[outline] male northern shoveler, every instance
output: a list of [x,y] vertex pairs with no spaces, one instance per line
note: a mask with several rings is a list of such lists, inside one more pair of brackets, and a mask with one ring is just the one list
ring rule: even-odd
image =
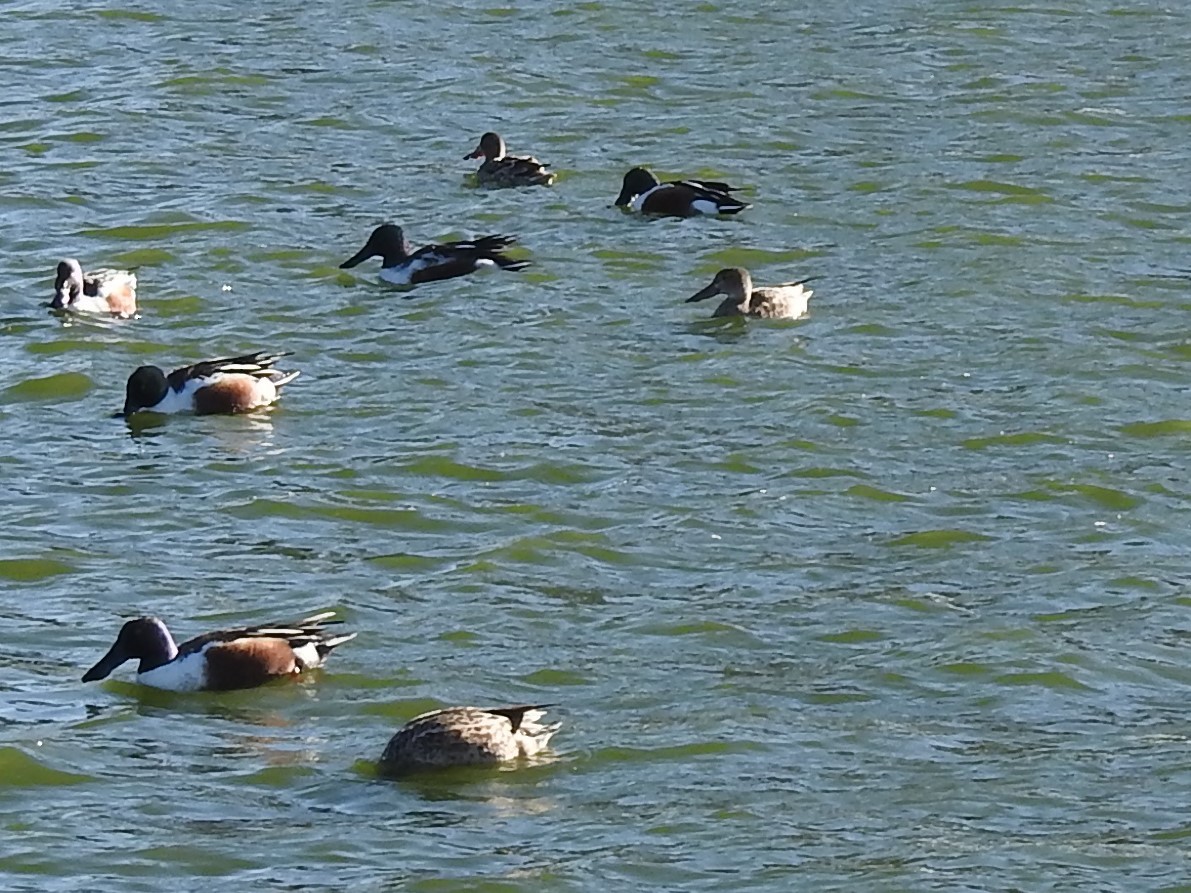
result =
[[101,680],[127,660],[139,659],[136,679],[141,684],[173,691],[226,690],[256,687],[276,678],[294,676],[306,670],[320,667],[334,648],[354,638],[356,633],[331,636],[324,626],[336,623],[334,611],[310,617],[291,625],[277,624],[216,631],[190,639],[178,646],[163,622],[155,617],[143,617],[125,622],[113,646],[81,679],[85,682]]
[[476,176],[478,185],[494,188],[514,187],[538,185],[550,186],[557,176],[536,158],[506,155],[506,146],[502,137],[493,131],[483,134],[476,149],[464,156],[465,160],[484,156],[485,160],[477,171]]
[[384,774],[397,775],[422,770],[455,766],[489,766],[535,755],[545,749],[562,723],[544,724],[540,722],[549,705],[524,705],[500,708],[454,707],[427,712],[412,719],[393,735],[380,758],[379,768]]
[[79,312],[109,313],[128,319],[136,314],[136,293],[137,279],[134,272],[103,268],[84,273],[78,259],[68,258],[60,261],[57,266],[54,297],[49,306],[56,310],[67,310]]
[[280,388],[297,377],[299,372],[284,372],[274,368],[274,364],[289,353],[257,352],[249,355],[209,360],[174,370],[167,375],[157,366],[141,366],[128,378],[124,408],[120,415],[127,417],[140,410],[163,413],[193,412],[197,414],[223,414],[242,413],[267,406],[277,400]]
[[516,261],[503,254],[501,250],[517,242],[514,236],[488,235],[475,240],[426,245],[412,252],[401,227],[393,224],[383,224],[374,230],[363,248],[348,260],[341,264],[339,268],[352,268],[368,258],[378,256],[382,257],[381,279],[392,284],[409,285],[452,278],[468,274],[482,268],[496,266],[513,271],[519,271],[531,265],[526,261]]
[[615,205],[652,215],[685,217],[716,214],[732,215],[751,206],[734,198],[729,194],[737,188],[718,181],[687,180],[660,182],[648,169],[636,167],[626,173]]

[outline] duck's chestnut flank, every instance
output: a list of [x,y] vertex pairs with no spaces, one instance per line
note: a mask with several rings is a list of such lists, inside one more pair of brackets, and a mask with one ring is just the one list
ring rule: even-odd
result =
[[275,364],[289,353],[271,353],[262,351],[247,355],[209,360],[177,369],[167,374],[157,366],[140,366],[130,376],[126,385],[126,397],[121,415],[126,418],[142,410],[161,413],[233,414],[247,412],[270,405],[278,399],[282,387],[298,377],[299,371],[286,372],[275,368]]

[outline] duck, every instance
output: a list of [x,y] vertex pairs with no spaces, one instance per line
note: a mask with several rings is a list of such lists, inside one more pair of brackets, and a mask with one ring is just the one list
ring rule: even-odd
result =
[[357,634],[332,635],[325,626],[339,623],[333,611],[314,615],[292,624],[271,624],[213,631],[196,637],[177,645],[163,621],[154,616],[143,616],[124,623],[115,642],[104,656],[82,676],[83,683],[104,679],[127,660],[139,659],[136,677],[138,683],[160,689],[178,692],[234,690],[257,687],[277,678],[292,677],[323,665],[331,652],[340,645],[355,638]]
[[467,160],[484,157],[484,161],[475,174],[478,185],[493,188],[532,186],[551,186],[557,177],[545,165],[534,157],[511,156],[506,154],[506,145],[502,137],[493,131],[482,135],[476,148],[463,158]]
[[426,245],[412,252],[401,227],[388,222],[375,228],[362,249],[340,265],[341,269],[353,268],[368,258],[380,256],[382,260],[380,279],[393,285],[411,285],[463,276],[483,268],[496,266],[511,271],[520,271],[530,266],[529,262],[513,260],[501,251],[516,242],[515,236],[489,235],[477,239]]
[[136,297],[137,277],[132,271],[104,268],[96,269],[85,273],[79,261],[73,258],[61,259],[57,266],[54,296],[49,306],[55,310],[95,313],[108,313],[121,318],[130,318],[136,315],[137,309]]
[[635,167],[625,174],[620,192],[614,205],[647,214],[661,216],[690,217],[700,215],[733,215],[752,206],[734,198],[729,194],[737,189],[723,182],[688,179],[661,183],[653,173],[642,167]]
[[290,353],[270,353],[262,351],[246,355],[208,360],[173,370],[167,375],[159,367],[150,365],[137,368],[127,380],[125,405],[117,416],[127,418],[140,411],[168,414],[191,412],[198,414],[239,414],[267,406],[278,400],[280,388],[297,378],[300,371],[284,372],[275,368],[273,364]]
[[808,301],[813,292],[803,286],[817,277],[809,277],[798,281],[769,286],[754,287],[749,271],[740,267],[722,269],[717,272],[711,283],[687,299],[687,303],[701,301],[716,295],[727,295],[711,316],[716,317],[745,316],[763,318],[797,319],[807,313]]
[[492,766],[534,756],[545,749],[562,723],[545,724],[541,722],[549,705],[521,705],[508,707],[485,708],[458,706],[430,711],[413,718],[392,736],[379,759],[378,767],[384,775],[402,775],[424,770],[460,766]]

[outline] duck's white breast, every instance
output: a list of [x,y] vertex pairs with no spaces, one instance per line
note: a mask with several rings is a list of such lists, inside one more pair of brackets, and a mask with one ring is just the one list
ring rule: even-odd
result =
[[631,200],[629,205],[630,209],[637,212],[641,212],[643,205],[647,198],[663,186],[665,184],[660,184],[636,196]]
[[206,687],[205,658],[201,652],[186,655],[186,656],[144,673],[138,673],[136,680],[142,684],[161,689],[180,692],[199,691]]
[[110,307],[107,300],[106,292],[102,295],[95,295],[81,294],[74,300],[70,303],[69,308],[77,312],[96,313],[106,313],[110,311]]
[[194,393],[202,387],[216,380],[217,376],[204,379],[192,379],[186,382],[181,391],[175,391],[172,387],[168,388],[164,397],[154,406],[150,407],[151,411],[168,414],[173,413],[190,412],[194,410]]
[[400,285],[410,285],[412,274],[417,270],[421,269],[427,264],[420,262],[408,263],[398,267],[382,268],[379,275],[380,279],[391,284]]

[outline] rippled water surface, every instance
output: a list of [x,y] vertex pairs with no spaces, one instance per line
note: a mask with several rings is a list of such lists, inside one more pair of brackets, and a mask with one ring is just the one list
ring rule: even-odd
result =
[[[0,888],[15,891],[218,889],[477,891],[736,890],[1188,890],[1191,459],[1188,220],[1190,11],[1177,3],[765,3],[517,3],[162,3],[0,3],[1,425],[0,575],[6,648],[0,660]],[[335,609],[360,636],[308,681],[218,696],[170,696],[133,685],[131,665],[100,685],[79,682],[128,615],[155,612],[179,634]],[[553,762],[520,770],[381,781],[371,765],[398,724],[436,704],[550,702],[564,723]],[[289,350],[302,373],[273,412],[238,418],[174,418],[132,428],[113,418],[129,370],[263,348]],[[534,267],[395,291],[376,282],[376,265],[337,269],[382,219],[399,221],[416,243],[507,231]],[[610,206],[631,165],[737,182],[755,206],[737,219],[643,221]],[[707,321],[711,306],[682,303],[723,265],[746,264],[761,283],[817,274],[809,318],[793,323]],[[142,318],[127,323],[48,316],[53,266],[64,255],[139,270]],[[560,170],[554,189],[475,191],[462,157],[488,128]]]

